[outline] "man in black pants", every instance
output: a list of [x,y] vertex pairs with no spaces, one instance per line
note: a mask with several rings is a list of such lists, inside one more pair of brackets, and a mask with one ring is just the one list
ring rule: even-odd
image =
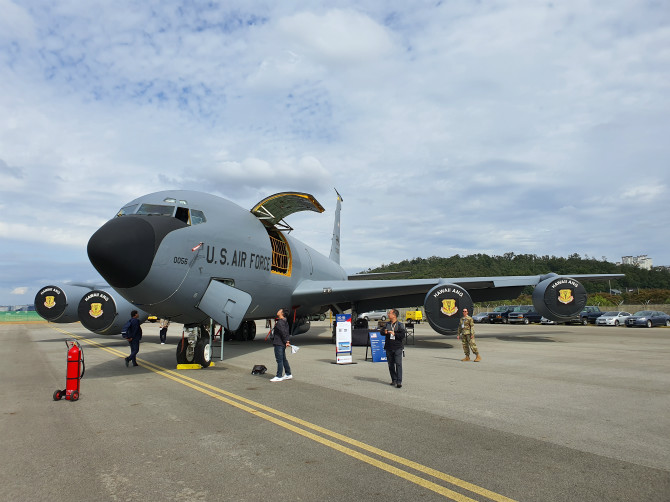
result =
[[406,331],[403,323],[397,320],[399,313],[397,309],[392,309],[387,312],[389,320],[382,332],[385,336],[385,347],[391,380],[391,385],[402,388],[402,376],[403,341],[406,335]]
[[125,363],[127,367],[132,360],[133,366],[138,366],[136,360],[136,356],[140,348],[140,341],[142,337],[142,331],[139,320],[139,315],[137,310],[133,310],[131,313],[130,325],[127,331],[127,338],[130,346],[131,352],[129,356],[125,358]]

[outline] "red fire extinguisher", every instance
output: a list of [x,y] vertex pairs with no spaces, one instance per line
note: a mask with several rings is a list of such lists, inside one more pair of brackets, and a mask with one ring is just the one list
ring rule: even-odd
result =
[[67,356],[66,379],[66,389],[62,390],[56,390],[53,395],[53,399],[57,401],[64,397],[68,400],[75,401],[79,399],[80,391],[80,381],[84,375],[85,369],[83,349],[79,343],[75,340],[70,340],[65,342],[68,349]]

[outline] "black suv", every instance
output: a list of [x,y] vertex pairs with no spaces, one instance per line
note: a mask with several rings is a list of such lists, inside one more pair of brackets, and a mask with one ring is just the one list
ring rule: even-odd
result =
[[526,324],[533,323],[538,323],[541,321],[542,315],[535,311],[534,307],[530,305],[524,305],[513,308],[515,309],[508,313],[508,323],[522,323]]
[[519,306],[507,305],[503,305],[501,306],[495,307],[493,311],[489,315],[489,323],[508,323],[508,314],[512,311]]

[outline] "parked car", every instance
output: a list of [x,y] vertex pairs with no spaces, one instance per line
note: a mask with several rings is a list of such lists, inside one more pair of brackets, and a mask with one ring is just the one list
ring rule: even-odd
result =
[[387,314],[386,310],[375,310],[358,314],[358,318],[362,318],[366,320],[380,320],[385,321],[387,318]]
[[530,305],[524,305],[515,307],[512,311],[508,313],[508,323],[522,323],[526,324],[533,323],[539,323],[542,317],[539,313],[535,311],[534,307]]
[[558,322],[553,320],[548,319],[543,316],[540,321],[541,324],[546,325],[553,325],[558,324]]
[[482,312],[472,316],[474,322],[477,323],[487,323],[489,322],[489,318],[490,312]]
[[489,323],[497,323],[499,322],[504,323],[508,323],[508,315],[516,306],[507,305],[504,305],[493,308],[495,309],[489,315]]
[[660,311],[642,310],[627,318],[625,323],[626,327],[643,326],[650,328],[653,326],[670,326],[670,315]]
[[325,313],[322,313],[318,314],[313,314],[309,316],[310,321],[325,321],[326,319],[326,315]]
[[632,315],[628,312],[620,311],[612,311],[604,313],[600,316],[596,318],[596,325],[609,325],[618,326],[621,324],[625,324],[626,319]]

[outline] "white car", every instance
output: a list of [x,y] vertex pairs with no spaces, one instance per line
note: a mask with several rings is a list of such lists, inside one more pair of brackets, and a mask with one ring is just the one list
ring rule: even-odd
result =
[[361,313],[358,316],[359,319],[372,320],[380,320],[385,321],[387,318],[387,310],[375,310],[372,311]]
[[556,321],[550,320],[548,318],[542,317],[540,323],[543,324],[552,324],[550,325],[558,324]]
[[595,320],[595,325],[604,325],[615,326],[624,325],[627,318],[631,316],[630,312],[618,311],[610,311],[603,314]]

